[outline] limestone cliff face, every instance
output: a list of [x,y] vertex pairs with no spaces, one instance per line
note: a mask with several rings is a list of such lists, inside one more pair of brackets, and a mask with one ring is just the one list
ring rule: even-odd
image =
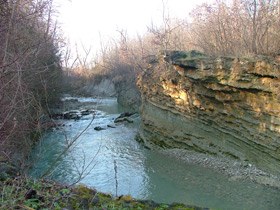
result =
[[148,69],[139,77],[138,82],[142,97],[142,106],[141,110],[142,122],[140,134],[146,145],[151,147],[158,146],[166,148],[182,148],[208,154],[220,156],[227,156],[242,160],[247,160],[268,171],[280,176],[280,62],[273,58],[257,58],[253,59],[225,57],[219,58],[212,58],[193,52],[172,52],[164,58],[159,58],[157,62],[153,61]]

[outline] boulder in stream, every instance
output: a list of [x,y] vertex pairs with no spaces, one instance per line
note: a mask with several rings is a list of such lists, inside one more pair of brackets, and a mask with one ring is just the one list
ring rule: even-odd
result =
[[68,112],[63,115],[64,117],[64,119],[72,119],[77,120],[81,118],[81,116],[80,116],[76,113],[72,113]]
[[107,127],[110,128],[116,128],[116,126],[111,124],[108,124]]
[[99,131],[104,130],[106,129],[99,126],[95,126],[97,127],[94,127],[94,130]]
[[83,110],[80,112],[82,116],[89,115],[96,112],[94,111],[96,110],[85,109],[87,110]]
[[120,123],[124,122],[133,123],[133,120],[127,117],[122,117],[124,118],[116,118],[114,121],[114,123]]
[[133,123],[133,120],[129,118],[131,116],[135,114],[136,113],[125,112],[121,114],[114,120],[114,123],[119,123],[124,122]]

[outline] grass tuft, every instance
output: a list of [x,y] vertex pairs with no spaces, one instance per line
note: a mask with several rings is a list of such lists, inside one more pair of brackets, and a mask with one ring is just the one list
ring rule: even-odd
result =
[[204,208],[202,208],[191,206],[187,206],[183,204],[159,204],[153,201],[146,201],[133,199],[130,195],[124,195],[116,198],[109,194],[101,193],[84,185],[78,185],[74,187],[70,187],[48,180],[36,180],[26,177],[18,177],[14,178],[8,178],[4,181],[0,183],[0,209],[11,210],[15,209],[36,210],[43,210],[52,209],[56,210],[69,209],[73,210],[88,209],[95,210],[99,209],[110,210],[108,209],[124,210],[135,209],[140,210],[144,209],[159,210],[172,209],[181,210],[199,210]]

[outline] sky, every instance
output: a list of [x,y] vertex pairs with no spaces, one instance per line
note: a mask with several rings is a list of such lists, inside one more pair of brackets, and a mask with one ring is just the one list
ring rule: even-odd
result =
[[99,52],[101,44],[106,45],[108,40],[116,38],[119,30],[125,30],[130,38],[140,34],[144,34],[147,30],[147,26],[151,26],[152,21],[155,25],[160,26],[162,22],[163,10],[163,2],[165,10],[171,18],[175,18],[186,19],[193,8],[198,4],[205,2],[207,0],[127,0],[54,0],[58,13],[57,15],[60,26],[65,38],[69,40],[70,44],[73,49],[77,45],[80,50],[82,45],[87,49],[91,49],[92,52]]

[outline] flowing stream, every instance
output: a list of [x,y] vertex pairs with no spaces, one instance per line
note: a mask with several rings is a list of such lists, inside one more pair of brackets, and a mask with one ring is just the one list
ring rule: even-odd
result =
[[[52,179],[67,183],[74,183],[78,181],[84,184],[95,188],[100,191],[109,193],[116,195],[129,194],[136,198],[143,199],[151,199],[157,202],[169,203],[178,202],[216,209],[252,209],[256,210],[275,209],[280,209],[280,191],[248,181],[234,181],[223,175],[214,171],[198,166],[184,163],[171,157],[163,155],[159,152],[146,149],[135,140],[140,119],[136,115],[132,117],[135,123],[120,123],[114,128],[110,128],[106,125],[114,125],[113,121],[124,110],[118,106],[116,99],[105,99],[99,100],[91,98],[77,98],[80,102],[84,103],[88,106],[92,101],[92,108],[98,111],[94,114],[86,115],[78,120],[58,120],[59,124],[64,124],[57,129],[50,130],[45,133],[33,153],[34,165],[30,173],[36,177],[40,176],[46,169],[52,165],[54,161],[66,147],[67,143],[74,139],[77,135],[81,134],[71,149],[62,159],[56,169],[51,175]],[[105,129],[100,131],[93,129],[98,126]],[[82,132],[88,125],[89,127],[86,131]],[[94,120],[90,123],[94,115]],[[83,179],[79,179],[82,175]]]

